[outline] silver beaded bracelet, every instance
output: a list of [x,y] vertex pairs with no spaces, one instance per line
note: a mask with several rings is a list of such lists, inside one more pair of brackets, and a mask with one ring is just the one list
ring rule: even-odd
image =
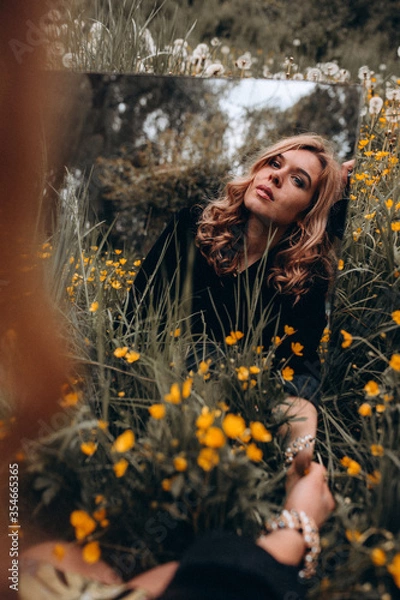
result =
[[310,434],[305,435],[307,436],[301,437],[297,437],[286,449],[284,453],[285,457],[285,462],[287,466],[290,466],[294,459],[300,451],[311,446],[315,442],[315,438]]
[[304,565],[299,573],[299,577],[305,579],[309,579],[315,575],[319,555],[321,550],[319,532],[314,520],[303,511],[288,510],[284,509],[282,513],[275,518],[268,520],[266,524],[266,531],[271,532],[286,528],[292,529],[298,531],[302,534],[307,551],[304,558]]

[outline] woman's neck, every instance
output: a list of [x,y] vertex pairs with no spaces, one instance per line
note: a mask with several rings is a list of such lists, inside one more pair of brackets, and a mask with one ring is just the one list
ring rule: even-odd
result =
[[276,246],[283,236],[287,228],[280,228],[270,223],[264,223],[250,214],[246,228],[245,239],[245,256],[242,263],[246,262],[246,266],[249,266],[261,258],[267,250],[269,250]]

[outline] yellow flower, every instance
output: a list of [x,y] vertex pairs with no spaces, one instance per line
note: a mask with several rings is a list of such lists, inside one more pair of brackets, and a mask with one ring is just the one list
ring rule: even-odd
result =
[[160,403],[156,403],[158,404],[154,404],[148,409],[151,416],[155,419],[159,420],[164,418],[166,411],[166,406]]
[[330,338],[330,330],[329,328],[325,328],[323,332],[323,336],[321,338],[321,343],[328,343]]
[[76,510],[71,513],[70,517],[70,521],[71,525],[75,528],[75,536],[77,540],[81,540],[85,538],[89,535],[96,529],[97,525],[95,521],[86,511],[80,510]]
[[372,408],[370,404],[368,403],[364,403],[359,407],[358,412],[359,414],[364,417],[371,416],[372,412]]
[[164,396],[164,399],[168,402],[174,404],[179,404],[181,401],[181,394],[180,387],[178,383],[173,383],[170,388],[170,392]]
[[113,444],[111,449],[113,452],[122,453],[126,452],[130,450],[134,447],[135,441],[135,436],[132,430],[126,430],[116,438]]
[[208,408],[209,407],[203,407],[202,412],[202,414],[198,417],[196,421],[196,425],[199,429],[204,430],[208,429],[213,423],[214,421],[214,413],[210,412]]
[[140,266],[142,261],[140,260],[142,259],[137,259],[139,260],[135,260],[133,264],[135,267],[139,267]]
[[91,303],[89,310],[91,312],[95,312],[97,311],[99,307],[99,302],[97,301],[95,301]]
[[258,421],[250,423],[250,428],[251,434],[254,440],[262,442],[270,442],[272,439],[272,435],[265,427],[261,422]]
[[346,348],[350,346],[352,343],[353,339],[352,335],[344,330],[341,330],[340,332],[343,336],[344,339],[341,345],[342,345],[342,348]]
[[249,367],[249,370],[251,374],[256,374],[260,373],[260,368],[258,366],[254,365]]
[[199,363],[198,372],[199,374],[204,375],[208,373],[210,364],[212,363],[211,359],[206,360],[208,361],[202,361]]
[[383,566],[386,562],[386,553],[380,548],[374,548],[371,553],[371,559],[374,565],[377,566]]
[[218,453],[212,448],[203,448],[200,452],[197,459],[198,464],[204,471],[208,472],[212,470],[215,466],[219,464],[220,459]]
[[305,348],[304,347],[301,343],[297,342],[292,342],[291,345],[291,349],[294,354],[298,356],[303,356],[303,352],[301,351]]
[[369,397],[373,397],[378,395],[380,391],[380,389],[378,383],[372,380],[370,380],[364,387],[364,391],[365,391],[367,396]]
[[99,429],[103,430],[103,431],[107,429],[108,425],[108,422],[105,421],[100,419],[100,420],[97,421],[97,425]]
[[236,368],[237,374],[239,381],[246,381],[249,377],[249,370],[248,368],[244,366],[240,366],[239,368]]
[[396,371],[400,371],[400,354],[393,354],[390,360],[389,364],[392,369]]
[[69,407],[74,406],[78,403],[79,399],[79,395],[77,392],[71,391],[65,394],[64,394],[62,399],[60,403],[62,407]]
[[341,464],[345,467],[347,467],[347,473],[350,475],[354,476],[359,474],[361,470],[361,465],[356,461],[346,456],[341,459]]
[[125,473],[129,465],[128,461],[123,458],[113,465],[113,469],[115,474],[118,478],[122,477]]
[[241,436],[245,432],[246,426],[244,419],[240,415],[229,414],[225,416],[225,417],[222,423],[222,428],[225,433],[229,438],[234,439]]
[[373,485],[377,485],[380,483],[381,479],[381,474],[378,470],[374,470],[374,471],[366,476],[367,481],[371,486]]
[[167,478],[166,478],[161,481],[161,486],[164,491],[168,492],[171,490],[172,484],[172,480]]
[[386,207],[389,209],[393,206],[394,202],[393,203],[393,199],[387,199],[385,202]]
[[392,319],[396,322],[396,324],[400,325],[400,310],[395,310],[397,311],[392,312],[391,317],[392,315]]
[[382,413],[386,410],[386,406],[383,404],[377,404],[375,408],[377,413],[381,414]]
[[88,456],[91,456],[96,452],[97,448],[97,443],[93,442],[94,441],[88,441],[90,442],[86,442],[82,443],[80,447],[82,452]]
[[275,346],[279,346],[281,344],[282,340],[279,336],[276,336],[271,340],[272,342]]
[[371,453],[373,456],[380,457],[384,455],[384,449],[382,445],[380,444],[372,444],[370,447]]
[[246,454],[249,459],[254,462],[259,462],[262,460],[263,456],[262,450],[255,445],[257,444],[251,443],[246,448]]
[[244,333],[243,333],[240,331],[231,331],[229,335],[225,338],[226,343],[229,345],[233,345],[237,343],[240,339],[244,337]]
[[392,561],[387,567],[388,572],[391,574],[397,587],[400,588],[400,553],[396,553]]
[[89,564],[93,564],[99,561],[101,554],[100,546],[98,541],[94,541],[85,545],[82,550],[82,556],[84,561]]
[[182,387],[182,398],[187,399],[191,394],[193,379],[189,377],[183,382]]
[[178,456],[173,459],[173,463],[175,470],[179,472],[183,472],[187,470],[187,466],[188,466],[187,460],[183,457],[182,456]]
[[133,350],[130,351],[125,354],[125,358],[128,363],[132,363],[137,361],[140,357],[140,353],[137,352]]
[[346,537],[350,543],[354,541],[357,542],[361,537],[361,532],[357,530],[351,530],[347,529],[345,532]]
[[219,448],[225,445],[226,441],[224,434],[220,428],[216,427],[210,427],[206,432],[202,439],[202,443],[206,446],[210,448]]
[[340,271],[344,269],[344,263],[343,259],[339,259],[338,264],[338,270]]
[[128,351],[128,347],[124,346],[126,347],[119,347],[114,350],[114,356],[118,358],[124,358]]
[[52,554],[59,560],[61,561],[64,558],[65,554],[65,547],[61,544],[55,544],[55,545],[53,548]]
[[96,520],[96,521],[100,522],[104,520],[106,516],[106,510],[104,507],[96,510],[93,514],[93,516]]
[[170,336],[176,338],[178,338],[181,334],[181,329],[179,327],[172,331],[170,332]]
[[391,227],[392,231],[396,232],[400,231],[400,221],[395,221],[391,223]]
[[286,325],[284,327],[284,333],[289,336],[294,334],[296,330],[293,327]]
[[282,369],[281,373],[284,380],[287,381],[293,381],[294,371],[291,367],[287,366],[286,367]]

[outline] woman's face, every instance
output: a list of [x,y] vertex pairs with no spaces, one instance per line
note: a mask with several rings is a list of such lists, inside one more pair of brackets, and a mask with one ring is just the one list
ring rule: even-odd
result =
[[307,150],[289,150],[270,159],[268,164],[259,169],[244,195],[244,204],[254,218],[260,221],[265,225],[276,225],[281,232],[285,231],[289,225],[295,222],[310,205],[312,199],[317,189],[322,169],[319,159],[311,152]]

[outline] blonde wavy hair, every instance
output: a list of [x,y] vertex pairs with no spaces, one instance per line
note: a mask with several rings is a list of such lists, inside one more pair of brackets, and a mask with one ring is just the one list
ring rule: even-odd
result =
[[306,150],[313,153],[318,159],[322,168],[317,188],[309,206],[296,223],[289,227],[283,238],[279,243],[273,265],[267,276],[267,280],[281,293],[294,294],[297,301],[307,290],[316,275],[331,279],[334,271],[334,259],[331,242],[326,230],[330,208],[340,198],[341,186],[341,170],[328,141],[314,134],[304,134],[283,139],[263,152],[250,167],[245,175],[228,182],[221,196],[207,205],[199,218],[196,242],[202,253],[219,276],[236,273],[244,254],[246,228],[249,212],[244,205],[244,194],[258,171],[278,155],[291,150]]

